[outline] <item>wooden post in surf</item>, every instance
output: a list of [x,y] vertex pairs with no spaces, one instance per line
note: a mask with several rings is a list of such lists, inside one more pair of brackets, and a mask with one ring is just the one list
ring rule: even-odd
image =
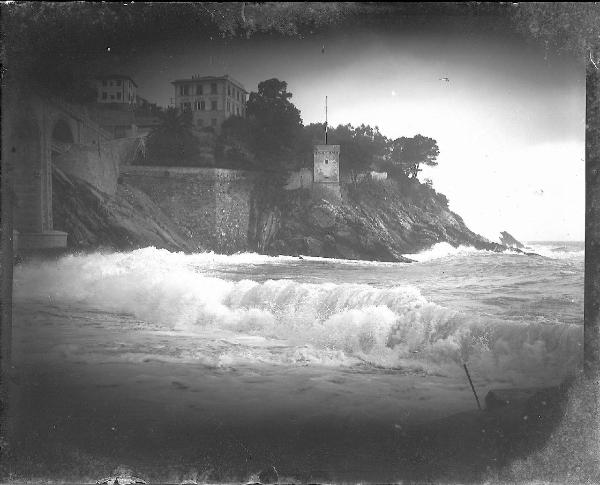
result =
[[584,315],[584,371],[587,378],[592,379],[600,377],[600,62],[600,49],[590,49],[586,70],[586,138],[585,154],[586,176],[585,251]]
[[469,382],[477,403],[478,409],[481,410],[481,406],[475,389],[472,380],[468,371],[466,363],[464,363],[463,366]]

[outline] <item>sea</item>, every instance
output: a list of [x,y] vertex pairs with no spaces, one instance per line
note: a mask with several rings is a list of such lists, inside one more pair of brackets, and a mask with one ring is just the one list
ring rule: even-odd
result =
[[[420,419],[457,412],[475,405],[465,373],[466,364],[481,399],[489,389],[556,385],[582,367],[584,242],[527,242],[527,255],[510,251],[498,253],[440,243],[420,253],[407,256],[417,261],[410,264],[251,254],[222,255],[211,253],[185,254],[150,247],[127,252],[101,252],[67,255],[54,260],[31,260],[16,266],[14,276],[14,358],[24,366],[68,366],[70,376],[82,369],[93,370],[104,387],[126,386],[130,395],[150,395],[157,399],[176,400],[177,391],[200,389],[213,400],[204,413],[244,413],[250,401],[270,413],[278,401],[306,416],[320,412],[341,413],[398,413],[394,419]],[[402,414],[402,402],[412,411]]]

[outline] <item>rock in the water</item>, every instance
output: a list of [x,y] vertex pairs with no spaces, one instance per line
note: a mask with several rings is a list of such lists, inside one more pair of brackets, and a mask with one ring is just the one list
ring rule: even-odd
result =
[[515,248],[522,249],[525,247],[521,242],[517,240],[509,233],[505,231],[504,231],[500,233],[500,243],[506,246]]

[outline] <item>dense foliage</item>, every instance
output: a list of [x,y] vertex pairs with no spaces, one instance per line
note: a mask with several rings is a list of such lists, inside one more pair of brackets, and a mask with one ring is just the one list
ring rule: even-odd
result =
[[420,168],[421,164],[431,166],[437,166],[436,160],[439,154],[439,149],[435,140],[419,134],[411,138],[401,137],[395,140],[388,145],[390,151],[389,156],[389,160],[412,178],[416,178],[421,169]]
[[247,118],[231,117],[223,125],[219,144],[220,150],[219,156],[224,160],[231,158],[234,163],[245,161],[257,168],[278,170],[276,169],[294,168],[294,162],[299,145],[302,139],[302,122],[299,111],[291,101],[292,93],[288,92],[286,82],[274,78],[259,83],[257,92],[250,93],[246,108]]
[[186,166],[198,164],[200,143],[192,130],[191,113],[187,112],[180,113],[173,107],[158,113],[161,123],[151,131],[147,138],[144,158],[138,161],[140,163],[150,165]]
[[[268,170],[285,170],[312,166],[313,149],[315,145],[324,144],[326,128],[324,123],[313,123],[303,127],[300,112],[291,102],[292,94],[287,91],[287,82],[274,78],[259,83],[257,92],[251,93],[247,104],[247,118],[231,117],[224,122],[218,144],[217,157],[222,165]],[[374,169],[388,172],[393,179],[406,175],[416,179],[422,165],[436,166],[439,149],[435,140],[419,134],[410,138],[404,136],[393,141],[382,134],[377,126],[347,124],[327,129],[327,144],[340,145],[341,171],[342,178],[357,183],[360,175]]]
[[357,127],[348,124],[341,125],[329,131],[328,139],[329,143],[333,144],[340,145],[340,158],[343,162],[340,167],[342,177],[348,178],[355,184],[358,180],[359,174],[371,170],[373,164],[385,158],[387,154],[389,140],[383,135],[379,131],[378,127],[372,128],[371,126],[363,124]]

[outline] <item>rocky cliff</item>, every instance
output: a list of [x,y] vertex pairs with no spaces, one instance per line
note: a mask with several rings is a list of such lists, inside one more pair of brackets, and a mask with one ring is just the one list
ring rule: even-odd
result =
[[273,217],[280,221],[276,232],[271,226],[266,252],[278,254],[297,254],[352,259],[388,261],[410,261],[402,255],[419,252],[438,242],[447,242],[454,246],[467,245],[494,251],[504,251],[505,247],[488,241],[470,230],[459,216],[448,209],[445,197],[429,188],[416,183],[406,191],[397,180],[377,181],[367,181],[356,186],[348,185],[344,187],[342,201],[308,190],[299,190],[288,193]]
[[[187,251],[210,250],[223,253],[244,251],[271,254],[304,255],[351,259],[390,261],[411,261],[402,255],[419,252],[438,242],[447,242],[454,246],[465,245],[496,251],[506,250],[505,246],[490,242],[469,230],[460,217],[448,209],[446,197],[415,181],[366,181],[356,185],[343,185],[341,199],[326,191],[311,189],[284,190],[282,181],[270,174],[225,174],[200,170],[196,173],[136,173],[122,178],[114,195],[104,194],[86,182],[55,169],[54,182],[54,210],[55,228],[69,232],[69,246],[75,248],[109,247],[119,250],[148,246]],[[224,241],[236,242],[228,245]]]
[[125,183],[119,184],[115,194],[109,195],[100,191],[85,181],[54,168],[53,173],[53,208],[54,228],[68,232],[68,247],[76,249],[88,249],[107,248],[121,250],[150,246],[172,250],[193,251],[199,249],[183,233],[146,194]]

